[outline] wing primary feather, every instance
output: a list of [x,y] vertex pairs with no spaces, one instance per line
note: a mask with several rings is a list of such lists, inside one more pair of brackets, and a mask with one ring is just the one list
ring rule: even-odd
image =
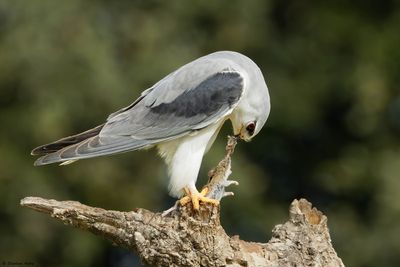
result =
[[82,141],[99,134],[104,125],[105,124],[103,124],[96,127],[81,133],[63,138],[51,143],[40,146],[36,148],[31,151],[31,155],[44,155],[58,151],[63,148],[66,147],[70,146],[74,144],[82,142]]
[[78,160],[67,160],[69,161],[65,161],[59,164],[59,166],[63,166],[71,164],[77,161]]
[[[58,162],[64,162],[73,161],[107,155],[122,153],[143,148],[148,146],[149,142],[145,140],[136,140],[131,137],[123,138],[115,138],[107,139],[108,143],[101,143],[97,140],[94,140],[99,138],[98,136],[94,136],[79,143],[64,148],[60,150],[43,156],[39,158],[35,161],[34,165],[37,166],[45,165]],[[87,145],[91,142],[96,142],[97,145],[91,147]]]

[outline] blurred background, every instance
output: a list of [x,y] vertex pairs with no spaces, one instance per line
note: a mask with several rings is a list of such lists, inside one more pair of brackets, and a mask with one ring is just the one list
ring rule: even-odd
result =
[[[107,241],[91,234],[65,226],[50,217],[18,206],[20,199],[26,196],[37,196],[62,200],[76,200],[89,205],[118,210],[130,210],[139,207],[161,212],[176,201],[167,195],[166,167],[154,150],[128,153],[116,156],[84,160],[65,167],[55,165],[34,168],[30,151],[34,147],[87,129],[102,123],[109,113],[129,104],[144,90],[178,67],[196,58],[218,50],[234,50],[250,56],[262,69],[270,90],[272,108],[270,117],[262,132],[250,143],[240,143],[234,156],[232,177],[240,182],[240,186],[232,188],[236,195],[222,201],[222,224],[230,235],[239,234],[243,239],[264,242],[270,239],[273,226],[287,221],[289,205],[294,198],[305,197],[327,215],[334,247],[347,266],[400,266],[400,89],[400,6],[398,1],[295,1],[291,0],[207,1],[111,1],[95,0],[43,1],[1,0],[0,8],[0,262],[27,261],[39,266],[139,266],[139,260],[128,251],[114,247]],[[211,150],[205,157],[198,186],[205,184],[207,171],[223,157],[226,138],[232,127],[228,123]]]

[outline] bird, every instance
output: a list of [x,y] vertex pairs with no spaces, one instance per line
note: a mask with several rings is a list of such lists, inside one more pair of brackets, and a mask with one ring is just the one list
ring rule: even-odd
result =
[[223,125],[227,120],[231,121],[234,137],[248,142],[257,135],[266,122],[271,109],[269,92],[263,74],[255,62],[241,53],[232,51],[219,51],[201,57],[180,67],[147,89],[131,104],[110,114],[104,123],[81,133],[63,138],[51,143],[40,146],[32,150],[31,155],[40,156],[33,165],[38,166],[54,163],[69,164],[78,160],[156,147],[160,156],[164,159],[168,167],[169,185],[169,193],[172,197],[190,199],[195,210],[199,209],[200,202],[218,204],[217,200],[206,197],[206,190],[197,191],[196,182],[204,154],[210,149]]

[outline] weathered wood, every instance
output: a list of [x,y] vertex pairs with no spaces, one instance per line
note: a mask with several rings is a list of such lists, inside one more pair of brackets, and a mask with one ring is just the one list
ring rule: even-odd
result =
[[[202,204],[199,211],[194,211],[190,202],[185,206],[171,209],[166,213],[156,213],[143,209],[127,212],[116,211],[87,206],[75,201],[60,201],[45,199],[37,197],[27,197],[21,200],[21,205],[48,214],[68,225],[85,230],[104,237],[113,243],[137,253],[145,264],[156,266],[302,266],[319,266],[340,267],[344,266],[332,246],[326,216],[316,209],[306,199],[294,200],[289,208],[289,220],[283,224],[276,225],[272,231],[272,238],[266,243],[259,243],[243,241],[237,236],[228,236],[219,222],[220,214],[219,206],[214,206],[210,204]],[[228,178],[230,174],[231,162],[230,158],[236,144],[236,139],[229,138],[227,148],[227,154],[214,170],[210,171],[210,180],[207,186],[211,197],[218,199],[230,194],[225,192],[225,187],[232,183]]]
[[237,236],[229,237],[220,224],[219,217],[219,208],[211,205],[201,205],[199,212],[193,212],[192,207],[188,205],[165,216],[144,209],[128,212],[113,211],[87,206],[75,201],[60,201],[44,199],[36,197],[28,197],[21,200],[21,205],[48,214],[64,223],[93,233],[104,237],[116,245],[124,247],[137,253],[145,264],[156,266],[333,266],[344,266],[341,260],[333,249],[327,225],[327,218],[304,199],[294,200],[290,206],[289,219],[286,223],[275,226],[271,240],[266,243],[258,243],[243,241]]

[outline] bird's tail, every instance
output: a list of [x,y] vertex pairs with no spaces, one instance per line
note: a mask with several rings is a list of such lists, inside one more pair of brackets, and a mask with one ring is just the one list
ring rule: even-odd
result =
[[37,147],[31,151],[31,155],[39,155],[41,156],[56,152],[68,146],[76,144],[94,136],[98,135],[102,128],[103,128],[104,124],[103,124],[96,127],[81,133],[71,136],[63,138],[54,142]]
[[[104,125],[105,124],[103,124],[96,127],[81,133],[71,136],[63,138],[54,142],[37,147],[31,151],[31,155],[35,155],[44,156],[54,153],[61,150],[62,149],[72,145],[77,144],[99,134]],[[64,161],[59,165],[65,165],[70,164],[76,161],[77,160],[66,160],[68,161]],[[35,162],[35,165],[40,165],[39,160]]]
[[36,166],[44,165],[59,162],[61,162],[61,165],[66,165],[81,159],[84,159],[126,152],[147,147],[152,144],[147,140],[143,140],[135,139],[130,136],[99,136],[100,132],[104,125],[104,124],[92,129],[76,135],[64,138],[52,143],[37,147],[30,154],[42,156],[36,160],[34,164]]

